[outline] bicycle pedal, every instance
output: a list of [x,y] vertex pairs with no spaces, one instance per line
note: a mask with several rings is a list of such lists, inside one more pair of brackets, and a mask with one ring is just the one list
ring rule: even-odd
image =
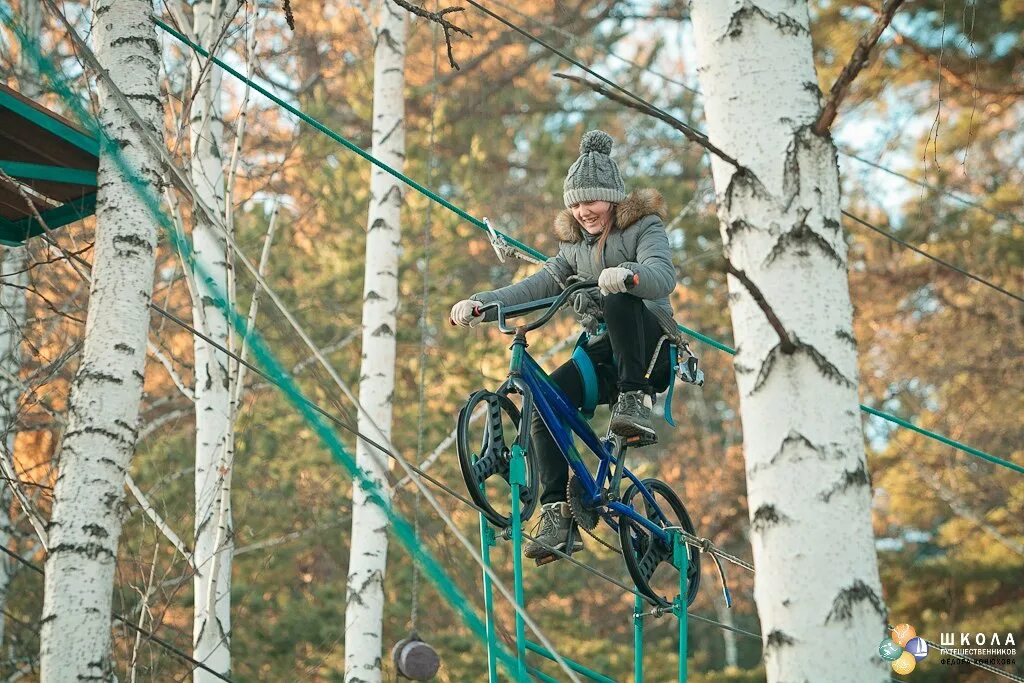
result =
[[626,446],[632,448],[636,448],[653,445],[657,444],[658,440],[656,435],[651,435],[640,434],[624,438],[623,443]]
[[535,559],[535,566],[542,566],[553,562],[561,559],[561,556],[553,553],[549,554]]

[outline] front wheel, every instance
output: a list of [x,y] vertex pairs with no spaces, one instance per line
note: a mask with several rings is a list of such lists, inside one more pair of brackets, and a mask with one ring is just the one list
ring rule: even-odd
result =
[[[661,540],[651,529],[625,515],[620,515],[618,523],[621,548],[627,569],[638,590],[654,604],[661,607],[669,607],[672,601],[666,595],[676,595],[679,591],[679,574],[672,562],[673,556],[672,546]],[[678,527],[696,536],[694,525],[683,504],[673,490],[666,483],[652,478],[641,481],[650,496],[645,496],[642,490],[634,483],[629,486],[623,495],[622,502],[661,528]],[[687,606],[693,603],[699,590],[700,576],[700,563],[699,550],[687,544]]]
[[[482,390],[474,393],[459,413],[456,440],[460,467],[471,498],[493,525],[503,529],[512,525],[510,470],[512,447],[517,441],[521,428],[529,429],[529,425],[521,426],[520,411],[507,396]],[[533,514],[538,498],[537,469],[534,458],[527,447],[525,458],[526,484],[520,488],[520,519],[525,522]]]

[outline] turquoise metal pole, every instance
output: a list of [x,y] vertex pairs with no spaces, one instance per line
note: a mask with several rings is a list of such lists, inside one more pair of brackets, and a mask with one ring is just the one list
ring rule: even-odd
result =
[[636,595],[634,601],[634,613],[633,617],[634,633],[634,683],[642,683],[643,679],[643,618],[644,602],[640,596]]
[[[516,603],[521,610],[525,610],[525,602],[523,586],[521,541],[522,534],[520,489],[526,484],[525,459],[521,446],[517,444],[512,446],[509,479],[511,485],[513,560],[515,596]],[[517,610],[515,620],[518,664],[517,671],[518,680],[527,683],[529,681],[526,670],[526,647],[525,624],[521,612]]]
[[679,594],[674,602],[673,609],[679,625],[679,672],[678,679],[679,683],[687,683],[687,665],[688,633],[687,606],[688,584],[687,578],[688,570],[688,556],[686,544],[680,532],[676,529],[673,533],[673,555],[674,563],[679,571]]
[[490,548],[495,545],[495,533],[488,523],[484,515],[480,514],[481,555],[483,560],[483,575],[485,618],[487,652],[488,674],[488,683],[498,683],[496,660],[497,644],[493,613],[493,593],[492,584],[488,571],[491,567],[490,556]]

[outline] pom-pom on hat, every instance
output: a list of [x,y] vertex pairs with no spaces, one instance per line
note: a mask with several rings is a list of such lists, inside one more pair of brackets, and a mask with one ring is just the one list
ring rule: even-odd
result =
[[577,203],[602,200],[614,203],[620,203],[626,196],[624,184],[617,166],[610,156],[614,141],[605,131],[593,130],[585,133],[581,140],[580,149],[581,155],[571,166],[565,179],[563,187],[565,205],[568,207]]

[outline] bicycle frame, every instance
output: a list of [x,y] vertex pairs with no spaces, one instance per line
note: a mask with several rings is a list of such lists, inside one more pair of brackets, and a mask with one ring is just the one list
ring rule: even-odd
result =
[[[645,516],[617,500],[602,500],[603,489],[613,475],[612,465],[622,466],[622,475],[632,481],[661,520],[668,527],[673,526],[646,487],[629,469],[618,463],[610,451],[610,444],[602,441],[561,390],[526,350],[527,345],[524,328],[520,328],[516,333],[511,349],[512,353],[508,378],[498,391],[513,389],[523,397],[520,425],[520,445],[525,448],[534,409],[538,413],[572,471],[580,480],[585,492],[585,502],[590,505],[603,505],[606,510],[600,514],[611,527],[618,529],[612,513],[625,516],[649,529],[654,536],[671,548],[672,536]],[[574,433],[599,460],[596,478],[591,474],[574,442]]]

